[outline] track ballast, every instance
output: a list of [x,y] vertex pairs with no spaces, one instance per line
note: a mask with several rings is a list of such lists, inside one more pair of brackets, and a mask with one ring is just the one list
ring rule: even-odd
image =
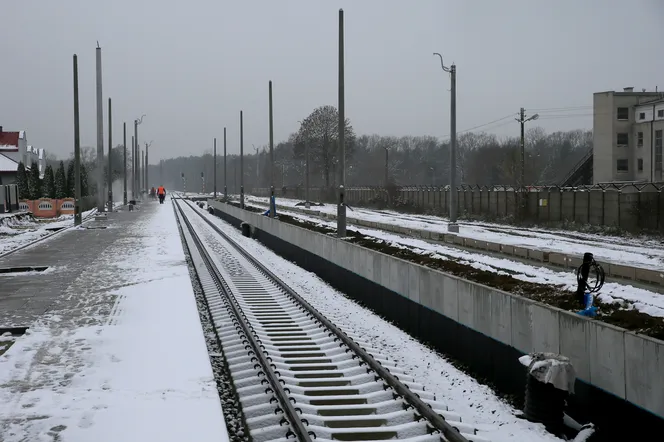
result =
[[186,200],[173,198],[174,209],[206,300],[218,339],[228,366],[252,440],[256,442],[290,440],[339,440],[344,441],[395,440],[414,441],[487,442],[472,425],[465,422],[419,383],[357,336],[344,333],[301,297]]

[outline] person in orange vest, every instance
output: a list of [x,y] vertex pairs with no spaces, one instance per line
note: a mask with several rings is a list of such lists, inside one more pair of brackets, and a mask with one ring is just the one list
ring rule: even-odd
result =
[[159,186],[158,190],[157,188],[157,193],[159,198],[160,204],[163,204],[165,197],[166,192],[164,187],[163,186]]

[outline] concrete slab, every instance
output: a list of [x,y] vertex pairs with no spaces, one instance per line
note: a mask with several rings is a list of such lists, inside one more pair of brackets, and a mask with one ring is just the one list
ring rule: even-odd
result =
[[536,260],[542,262],[549,262],[549,252],[547,252],[539,250],[529,249],[528,252],[528,258],[532,260]]
[[419,284],[419,291],[418,295],[419,299],[419,303],[423,306],[427,308],[435,311],[435,292],[431,284],[431,270],[425,267],[421,267],[422,270],[420,275]]
[[489,316],[489,336],[508,345],[512,345],[512,329],[511,316],[512,296],[505,293],[487,289],[489,295],[491,299],[491,312]]
[[577,377],[587,382],[590,382],[590,367],[588,359],[589,349],[589,324],[591,320],[576,314],[565,312],[559,313],[560,350],[560,354],[569,358],[577,374]]
[[420,282],[424,279],[428,279],[427,271],[424,267],[417,265],[408,265],[408,290],[407,294],[408,298],[415,302],[420,303]]
[[518,297],[511,297],[511,317],[512,333],[511,337],[513,347],[522,352],[527,353],[531,352],[533,347],[532,330],[531,306],[533,302],[527,299]]
[[633,280],[636,279],[636,268],[627,266],[611,263],[607,272],[611,275]]
[[664,284],[664,272],[654,270],[637,268],[635,270],[635,279],[640,281],[652,283],[660,285]]
[[557,266],[564,267],[567,265],[567,256],[563,254],[554,252],[550,253],[549,254],[549,263]]
[[491,294],[492,290],[490,288],[475,284],[470,286],[469,297],[471,304],[472,325],[474,329],[488,336],[491,336],[491,311],[492,313],[491,304],[492,299]]
[[409,268],[412,266],[408,262],[398,259],[390,257],[391,281],[393,291],[405,297],[408,297],[409,285]]
[[648,337],[627,332],[624,334],[625,354],[625,361],[626,399],[664,418],[664,343]]
[[605,324],[595,321],[589,323],[589,345],[590,381],[598,387],[611,392],[617,396],[625,399],[625,351],[624,330]]
[[559,329],[559,311],[550,307],[539,304],[532,304],[530,308],[531,312],[532,328],[532,351],[559,353],[560,349],[559,338],[560,334]]
[[474,285],[465,280],[458,280],[456,284],[457,288],[458,312],[458,322],[471,328],[475,329],[474,306],[474,299],[472,295],[474,289]]
[[528,258],[530,256],[528,255],[529,249],[522,247],[514,247],[513,253],[516,256],[524,258]]

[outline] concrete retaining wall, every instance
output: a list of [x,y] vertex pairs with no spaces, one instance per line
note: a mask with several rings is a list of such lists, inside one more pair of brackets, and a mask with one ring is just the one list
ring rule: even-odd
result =
[[298,247],[401,296],[440,315],[445,320],[451,320],[520,353],[539,351],[559,353],[569,357],[578,372],[577,393],[591,387],[592,392],[583,397],[597,397],[600,392],[607,392],[658,417],[657,423],[664,419],[664,342],[660,341],[495,289],[471,282],[321,234],[291,225],[226,204],[209,200],[209,204],[218,212],[234,220],[247,222],[258,230]]
[[[439,233],[423,229],[405,228],[396,224],[374,222],[347,216],[347,223],[356,225],[414,237],[429,240],[441,241],[450,244],[502,254],[572,269],[576,269],[580,266],[582,261],[580,256],[573,256],[562,253],[533,249],[522,246],[515,246],[464,237],[455,234]],[[623,279],[643,282],[657,286],[664,290],[664,271],[630,266],[601,260],[597,260],[602,266],[607,276]],[[311,216],[315,216],[330,220],[336,220],[336,214],[321,212],[314,209],[306,209],[298,207],[284,206],[277,205],[277,209],[299,213]],[[251,202],[268,208],[268,204],[259,204]]]

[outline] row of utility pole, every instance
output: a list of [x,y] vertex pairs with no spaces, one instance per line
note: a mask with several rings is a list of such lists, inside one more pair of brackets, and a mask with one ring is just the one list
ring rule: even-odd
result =
[[[342,238],[346,236],[346,206],[344,200],[345,174],[345,114],[344,91],[344,33],[343,10],[339,9],[339,66],[338,75],[338,111],[339,115],[338,130],[340,173],[339,181],[337,217],[337,235]],[[272,219],[276,214],[274,176],[274,143],[273,120],[273,92],[272,81],[268,81],[268,90],[269,132],[270,174],[270,206],[269,215]],[[240,206],[244,209],[244,165],[243,112],[240,110]],[[309,207],[309,163],[308,144],[305,140],[306,174],[306,207]],[[228,198],[227,188],[227,161],[226,130],[224,126],[224,198]],[[217,193],[217,166],[216,137],[213,141],[214,157],[214,187],[213,194],[216,199]]]
[[[100,213],[106,211],[111,212],[113,208],[113,201],[112,178],[113,174],[112,155],[112,99],[108,97],[108,147],[107,182],[104,181],[103,111],[102,66],[101,47],[97,43],[96,54],[96,89],[97,131],[97,209]],[[82,221],[81,210],[81,194],[80,171],[81,162],[78,75],[78,62],[77,55],[73,55],[74,120],[75,206],[75,225],[80,225]],[[138,127],[142,122],[144,115],[139,119],[134,120],[134,135],[132,139],[132,196],[134,200],[139,197],[142,189],[147,193],[148,179],[148,149],[150,144],[146,143],[146,148],[144,152],[140,152],[138,137]],[[126,122],[123,126],[123,202],[126,206],[128,202],[127,187],[127,141]],[[141,163],[138,157],[142,157]]]

